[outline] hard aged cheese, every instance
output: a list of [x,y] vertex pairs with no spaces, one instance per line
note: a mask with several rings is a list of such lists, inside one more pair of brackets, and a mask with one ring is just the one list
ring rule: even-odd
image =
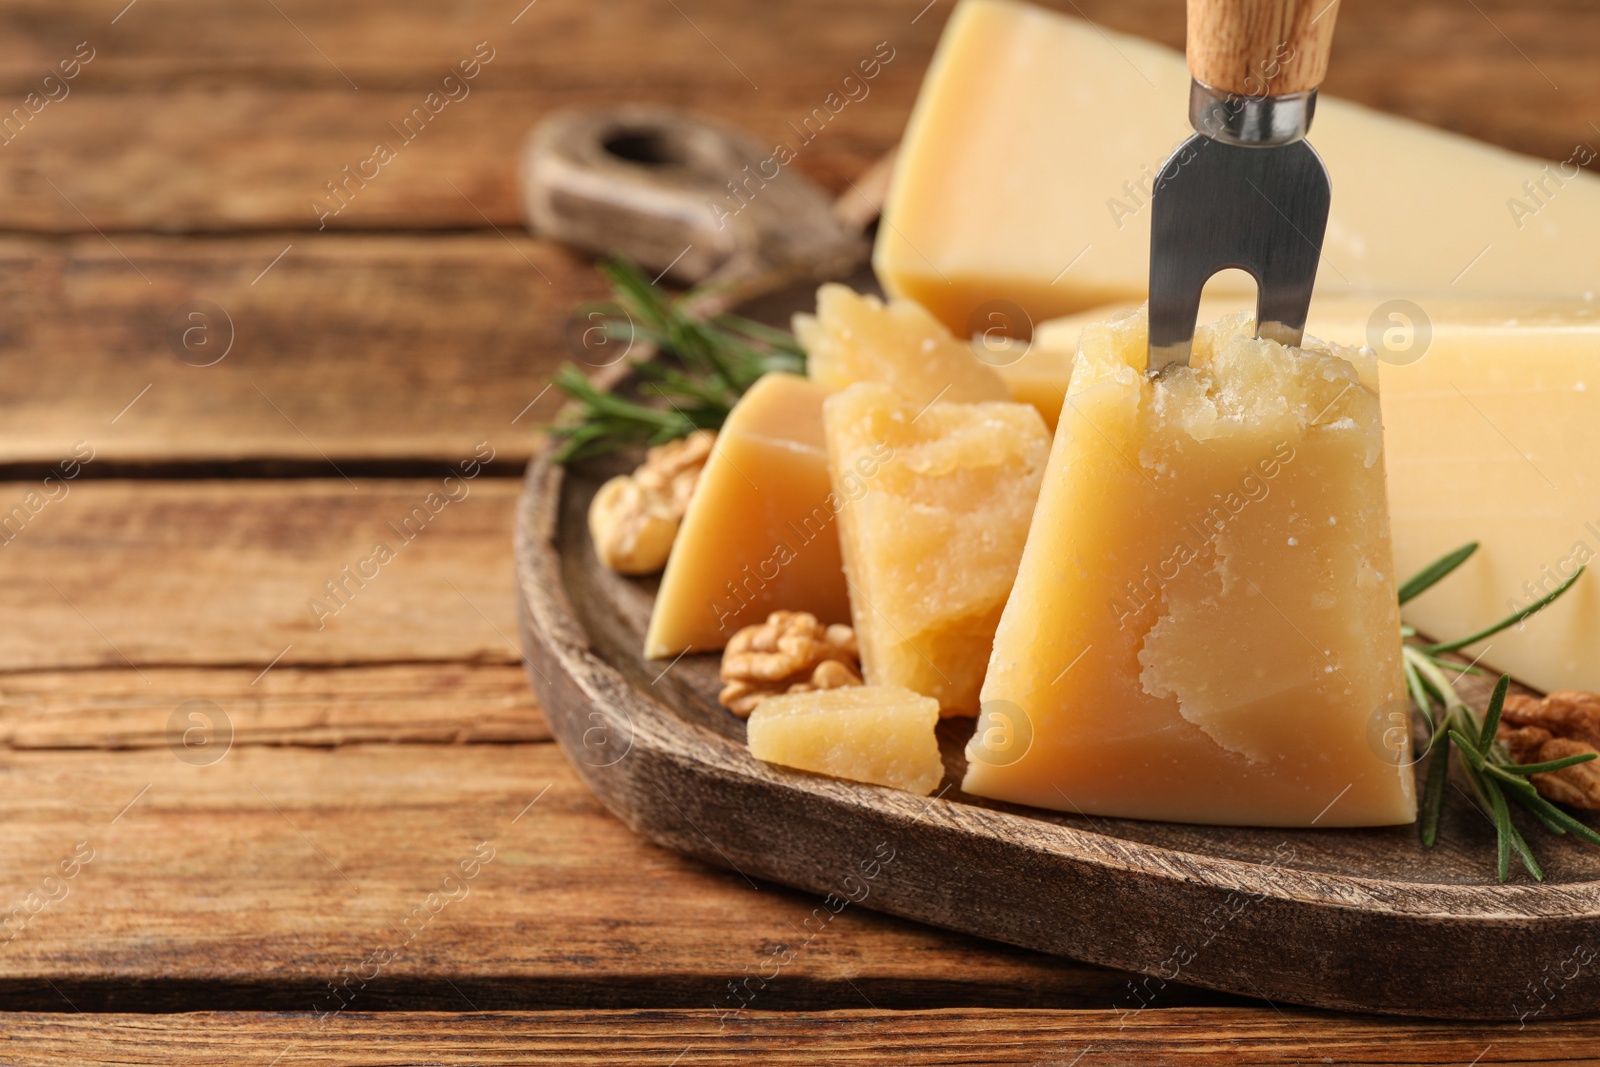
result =
[[[1456,638],[1479,630],[1549,594],[1579,568],[1600,560],[1600,456],[1600,302],[1410,301],[1335,295],[1314,300],[1307,333],[1341,344],[1372,346],[1378,357],[1391,523],[1397,574],[1402,579],[1470,540],[1481,543],[1478,552],[1453,575],[1401,609],[1404,620],[1434,639]],[[1529,621],[1465,652],[1535,688],[1600,690],[1600,573],[1598,569]],[[1019,366],[1030,365],[1064,395],[1071,366],[1064,353],[1074,348],[1084,326],[1111,313],[1103,310],[1041,324]],[[1238,308],[1243,302],[1219,297],[1201,303],[1202,322]]]
[[1403,699],[1398,612],[1385,504],[1382,431],[1370,362],[1353,350],[1293,349],[1250,338],[1240,317],[1198,332],[1193,363],[1152,381],[1145,373],[1146,335],[1143,311],[1086,329],[1016,583],[997,632],[963,789],[976,795],[1092,814],[1223,824],[1352,826],[1403,823],[1416,815],[1409,755],[1384,747],[1387,717]]
[[817,290],[817,315],[795,314],[793,321],[795,336],[807,354],[807,373],[812,379],[837,389],[860,381],[886,383],[920,407],[938,400],[954,402],[1007,401],[1012,396],[995,370],[979,359],[969,341],[957,338],[915,301],[897,300],[886,305],[874,296],[859,294],[842,284],[825,284]]
[[1069,342],[1063,329],[1046,335],[1044,331],[1052,325],[1048,323],[1036,330],[1031,342],[1016,346],[1017,356],[1011,361],[996,368],[1015,400],[1031,404],[1037,409],[1053,434],[1057,424],[1070,378],[1078,336],[1078,330],[1072,330]]
[[646,656],[670,657],[689,649],[702,652],[721,649],[739,628],[763,621],[773,610],[807,611],[826,624],[849,621],[849,602],[842,569],[836,522],[838,502],[831,489],[822,430],[822,404],[829,390],[796,375],[769,374],[754,384],[730,413],[701,475],[666,565],[646,636]]
[[[890,294],[918,300],[962,337],[972,333],[974,314],[995,300],[1018,303],[1035,322],[1099,305],[1144,299],[1148,275],[1150,190],[1165,160],[1191,132],[1186,121],[1190,78],[1183,55],[1152,43],[1011,0],[964,0],[953,12],[923,85],[902,143],[874,254],[875,270]],[[1310,139],[1327,164],[1335,190],[1318,279],[1320,290],[1448,291],[1457,296],[1577,297],[1600,286],[1600,179],[1579,168],[1596,157],[1592,146],[1578,143],[1560,163],[1533,159],[1324,96],[1319,101]]]
[[994,631],[1016,575],[1049,448],[1049,437],[1035,409],[1019,403],[933,404],[921,408],[880,383],[859,383],[827,399],[823,409],[835,494],[845,500],[839,514],[845,565],[864,678],[871,685],[901,686],[934,698],[947,713],[974,714]]
[[1600,689],[1600,466],[1600,305],[1483,305],[1431,302],[1399,308],[1371,301],[1319,301],[1309,326],[1319,336],[1348,343],[1374,342],[1381,357],[1380,376],[1397,572],[1403,578],[1467,541],[1480,541],[1480,550],[1459,570],[1401,609],[1407,622],[1436,639],[1465,637],[1538,600],[1585,564],[1592,568],[1560,600],[1513,631],[1503,632],[1466,652],[1538,689]]
[[775,696],[760,702],[750,716],[747,735],[750,754],[764,761],[840,778],[901,788],[920,795],[929,795],[943,778],[943,768],[935,732],[940,710],[935,700],[898,687],[862,686]]

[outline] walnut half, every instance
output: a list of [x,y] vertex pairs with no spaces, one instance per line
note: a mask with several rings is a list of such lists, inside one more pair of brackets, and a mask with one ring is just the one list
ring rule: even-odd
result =
[[[1540,699],[1518,695],[1507,696],[1496,739],[1504,743],[1514,762],[1521,764],[1546,762],[1584,753],[1600,752],[1600,694],[1562,689]],[[1530,777],[1532,782],[1546,799],[1585,809],[1600,810],[1600,759]]]
[[682,439],[648,449],[646,461],[631,474],[615,476],[602,485],[591,502],[588,514],[588,525],[598,557],[606,567],[618,573],[638,575],[658,572],[665,564],[702,469],[715,444],[715,431],[699,430]]
[[720,674],[724,684],[718,701],[740,718],[748,717],[758,703],[770,696],[862,684],[857,643],[853,629],[844,625],[824,625],[807,612],[776,611],[770,614],[764,623],[743,628],[734,634],[724,651]]

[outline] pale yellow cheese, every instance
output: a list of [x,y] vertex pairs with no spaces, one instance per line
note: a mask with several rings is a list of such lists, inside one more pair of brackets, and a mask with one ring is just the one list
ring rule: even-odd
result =
[[935,730],[940,715],[937,701],[904,689],[878,686],[856,686],[769,697],[756,706],[748,722],[748,744],[752,755],[764,761],[843,779],[895,787],[923,796],[932,793],[944,775]]
[[[1401,609],[1405,621],[1438,640],[1475,633],[1554,590],[1579,567],[1600,558],[1600,382],[1600,303],[1429,301],[1409,304],[1370,297],[1331,296],[1314,300],[1307,333],[1341,344],[1373,346],[1378,358],[1396,572],[1401,580],[1469,540],[1482,546],[1455,574]],[[1519,626],[1465,652],[1539,690],[1573,688],[1600,692],[1600,578],[1587,573],[1558,602]],[[1087,324],[1110,313],[1103,310],[1042,324],[1023,363],[1052,368]],[[1201,303],[1202,322],[1248,302],[1219,298]]]
[[[1600,306],[1593,304],[1487,306],[1426,302],[1424,336],[1413,331],[1418,317],[1408,309],[1380,311],[1378,301],[1319,301],[1309,327],[1319,336],[1356,345],[1375,341],[1386,359],[1380,372],[1397,571],[1402,579],[1466,541],[1480,541],[1481,549],[1455,573],[1403,608],[1403,617],[1422,632],[1442,638],[1464,637],[1531,603],[1600,555]],[[1502,633],[1466,652],[1538,689],[1573,688],[1600,692],[1600,573],[1587,573],[1559,601],[1515,630]]]
[[1002,402],[918,406],[881,383],[859,383],[827,399],[823,410],[835,495],[842,500],[839,518],[853,616],[866,680],[873,685],[901,686],[934,698],[947,713],[973,715],[996,625],[1015,578],[1049,447],[1049,437],[1037,412],[1026,404]]
[[808,611],[824,623],[849,622],[849,600],[842,570],[837,525],[837,500],[831,491],[822,428],[822,404],[829,390],[795,374],[769,374],[754,384],[730,413],[701,475],[663,573],[646,636],[646,655],[666,658],[688,650],[702,652],[720,649],[739,628],[763,621],[773,610]]
[[1390,715],[1403,704],[1398,610],[1385,504],[1382,432],[1371,360],[1352,350],[1294,349],[1249,338],[1240,317],[1199,331],[1193,365],[1148,378],[1143,312],[1086,329],[1014,590],[997,631],[963,789],[976,795],[1089,814],[1226,824],[1348,826],[1402,823],[1415,817],[1415,799],[1408,754],[1385,743]]
[[[1143,300],[1149,275],[1149,189],[1166,158],[1190,132],[1186,117],[1190,77],[1183,56],[1170,49],[1038,7],[1004,0],[963,0],[951,14],[901,144],[873,262],[889,293],[918,300],[962,337],[971,333],[974,313],[990,300],[1018,303],[1035,322],[1099,305]],[[1594,152],[1582,143],[1562,162],[1535,159],[1323,96],[1309,138],[1328,166],[1334,195],[1318,279],[1319,289],[1472,296],[1580,297],[1600,286],[1600,178],[1578,169]]]
[[905,299],[885,304],[874,296],[861,294],[835,282],[818,288],[815,315],[797,314],[792,321],[796,338],[807,354],[807,373],[812,379],[837,390],[858,382],[880,382],[891,386],[919,407],[938,401],[955,402],[1010,401],[1011,394],[994,369],[981,361],[969,341],[957,338],[922,307]]
[[1068,341],[1063,330],[1046,334],[1036,331],[1031,343],[1018,345],[1019,355],[1012,361],[996,368],[1015,400],[1030,404],[1037,409],[1052,433],[1056,427],[1066,393],[1076,348],[1077,333],[1074,329]]

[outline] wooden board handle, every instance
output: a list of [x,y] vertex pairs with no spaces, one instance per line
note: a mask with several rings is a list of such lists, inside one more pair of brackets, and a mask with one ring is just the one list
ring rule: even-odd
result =
[[1325,76],[1339,0],[1187,0],[1187,53],[1189,69],[1195,79],[1215,89],[1243,96],[1275,96],[1315,89]]
[[531,134],[522,159],[522,197],[529,224],[538,233],[590,251],[624,255],[652,273],[669,271],[674,280],[685,284],[738,284],[759,289],[793,278],[829,279],[848,274],[868,255],[867,241],[837,218],[827,194],[789,165],[795,154],[782,155],[744,132],[710,120],[661,107],[634,104],[559,111],[546,116]]

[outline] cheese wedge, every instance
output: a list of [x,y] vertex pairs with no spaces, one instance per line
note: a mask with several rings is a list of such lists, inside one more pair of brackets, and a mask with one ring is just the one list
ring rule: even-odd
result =
[[[1433,302],[1408,307],[1369,300],[1319,302],[1309,326],[1320,337],[1355,344],[1374,343],[1384,359],[1380,374],[1397,572],[1403,579],[1464,542],[1479,541],[1479,551],[1455,573],[1403,607],[1403,618],[1421,632],[1443,639],[1467,636],[1536,601],[1600,554],[1600,304],[1497,305]],[[1465,652],[1535,688],[1600,691],[1600,573],[1586,573],[1561,599],[1537,616]]]
[[934,791],[944,774],[935,731],[940,712],[936,701],[905,689],[873,686],[854,686],[770,697],[758,704],[749,718],[747,736],[751,754],[763,761],[844,779],[895,787],[926,796]]
[[973,404],[937,403],[920,407],[881,383],[859,383],[829,398],[823,408],[835,495],[840,498],[839,525],[864,678],[873,685],[902,687],[935,698],[947,714],[974,714],[996,624],[1016,576],[1050,441],[1039,414],[1028,405],[1008,402]]
[[1017,580],[997,631],[963,789],[975,795],[1090,814],[1221,824],[1352,826],[1403,823],[1416,816],[1409,751],[1386,738],[1390,713],[1404,704],[1398,613],[1384,494],[1383,440],[1371,358],[1353,350],[1295,349],[1250,338],[1241,316],[1198,332],[1193,363],[1152,380],[1147,375],[1143,311],[1085,330]]
[[[1409,301],[1335,295],[1314,300],[1307,333],[1339,344],[1372,346],[1378,359],[1396,573],[1401,580],[1469,540],[1482,546],[1456,573],[1401,609],[1404,621],[1437,640],[1477,632],[1546,595],[1583,566],[1600,558],[1600,470],[1590,458],[1600,454],[1600,302]],[[1580,579],[1559,601],[1519,626],[1465,652],[1535,688],[1600,691],[1600,572]],[[1062,356],[1087,325],[1112,313],[1104,309],[1042,324],[1020,366],[1034,360],[1035,373],[1065,394],[1069,372],[1061,372]],[[1218,297],[1201,302],[1202,322],[1238,309],[1245,301]]]
[[[916,299],[963,337],[980,306],[997,299],[1019,304],[1035,323],[1100,304],[1141,301],[1147,292],[1150,188],[1168,155],[1191,133],[1186,120],[1190,77],[1182,54],[1045,9],[1007,0],[963,0],[951,14],[902,141],[873,259],[877,274],[890,295]],[[1600,179],[1578,167],[1595,156],[1585,143],[1560,163],[1534,159],[1325,96],[1319,100],[1310,139],[1329,167],[1334,193],[1318,279],[1319,289],[1558,298],[1600,289]],[[1239,287],[1237,274],[1216,283]]]
[[774,610],[808,611],[825,624],[849,622],[849,600],[842,569],[837,524],[838,501],[831,490],[822,429],[822,404],[829,390],[797,375],[769,374],[755,383],[732,410],[705,465],[666,564],[646,635],[646,656],[667,658],[688,650],[703,652],[721,649],[739,628],[761,622]]
[[885,304],[874,296],[859,294],[844,285],[833,283],[818,288],[815,315],[798,314],[792,319],[795,337],[807,354],[807,376],[836,390],[863,381],[886,383],[920,407],[938,400],[950,402],[1010,401],[1011,394],[996,371],[979,359],[969,341],[958,339],[922,307],[904,299]]

